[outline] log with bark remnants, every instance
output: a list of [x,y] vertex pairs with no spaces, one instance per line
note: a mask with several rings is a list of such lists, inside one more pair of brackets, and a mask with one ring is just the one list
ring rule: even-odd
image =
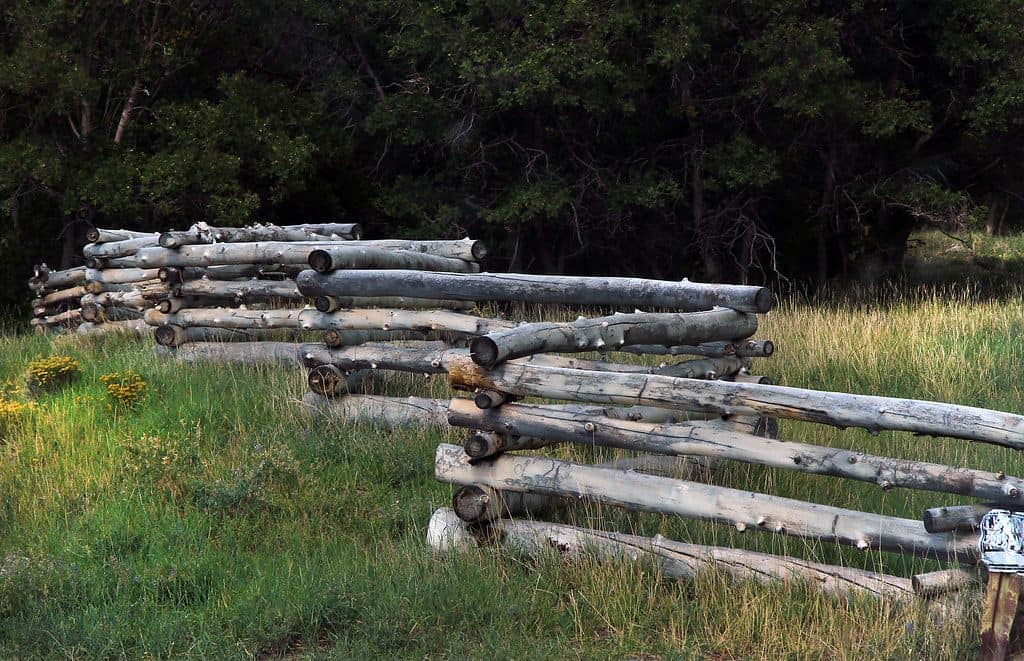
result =
[[774,302],[771,292],[763,287],[651,280],[632,278],[589,277],[488,273],[468,274],[427,272],[407,270],[366,270],[340,273],[322,274],[311,271],[301,273],[297,279],[300,289],[309,296],[407,296],[476,301],[508,301],[529,303],[672,308],[682,311],[704,311],[718,306],[751,313],[769,312]]
[[115,242],[139,238],[144,238],[154,236],[154,233],[135,231],[131,230],[117,229],[90,228],[87,232],[86,239],[92,243],[100,243]]
[[125,269],[105,269],[103,270],[91,269],[86,270],[86,280],[91,283],[114,284],[130,284],[155,280],[158,280],[158,269],[127,268]]
[[33,306],[51,306],[78,301],[87,294],[85,287],[81,285],[74,286],[50,292],[37,299],[32,301]]
[[510,361],[488,371],[467,359],[454,359],[449,367],[451,385],[464,389],[492,389],[517,395],[611,404],[638,404],[671,408],[676,407],[701,409],[725,415],[768,415],[841,427],[858,427],[874,431],[893,430],[979,441],[1024,450],[1024,417],[1015,414],[959,405],[917,400],[829,392],[771,385],[675,378],[657,375],[588,372],[580,370],[532,366]]
[[743,340],[709,342],[694,346],[690,345],[667,346],[659,345],[640,345],[622,347],[620,351],[629,353],[659,355],[693,355],[709,357],[713,358],[735,356],[743,358],[762,357],[770,357],[774,352],[774,343],[770,340],[747,339]]
[[115,321],[100,323],[84,322],[77,327],[76,332],[81,335],[91,336],[96,335],[105,335],[113,333],[127,335],[131,335],[142,338],[150,336],[154,330],[142,320],[126,320],[124,321]]
[[322,313],[331,313],[343,310],[377,308],[467,310],[471,310],[476,306],[471,302],[457,301],[438,299],[428,299],[404,297],[342,297],[321,296],[314,298],[314,307]]
[[81,310],[81,316],[83,320],[96,323],[101,323],[119,321],[129,321],[142,319],[143,312],[139,310],[131,308],[112,306],[104,306],[92,303],[82,305]]
[[706,571],[724,571],[734,580],[768,583],[774,581],[792,582],[811,585],[825,592],[840,596],[861,595],[903,600],[911,599],[914,595],[909,579],[850,568],[822,564],[796,558],[723,547],[706,546],[672,541],[660,536],[649,538],[522,519],[496,521],[486,531],[477,531],[461,521],[452,509],[442,508],[435,512],[428,527],[427,541],[436,551],[445,552],[497,543],[511,551],[539,558],[554,552],[567,560],[580,560],[592,555],[604,561],[627,560],[655,563],[669,577],[689,580]]
[[391,370],[424,374],[445,373],[447,365],[452,356],[468,356],[468,349],[450,348],[439,349],[382,345],[362,345],[333,349],[324,345],[306,344],[301,346],[298,354],[306,367],[313,368],[323,365],[332,365],[343,371],[349,371],[362,369],[377,370]]
[[670,423],[656,424],[617,420],[522,404],[507,404],[495,409],[481,410],[466,400],[454,399],[450,404],[449,423],[454,426],[518,436],[585,445],[596,445],[649,453],[725,459],[820,475],[844,478],[874,484],[887,491],[896,487],[955,494],[987,499],[1004,504],[1020,503],[1024,480],[999,473],[886,457],[816,445],[770,439],[732,430],[710,427],[697,423]]
[[405,250],[384,249],[364,246],[351,246],[339,245],[333,247],[314,250],[309,254],[308,265],[321,274],[344,269],[405,269],[427,271],[478,273],[480,269],[477,263],[453,257],[444,257],[415,251]]
[[256,301],[268,301],[276,299],[301,300],[304,298],[293,281],[288,280],[278,281],[252,278],[247,280],[223,281],[207,279],[188,280],[172,286],[173,295],[181,297],[194,296],[227,299],[243,302]]
[[447,400],[439,400],[417,397],[390,397],[375,395],[351,395],[332,399],[309,391],[302,399],[304,411],[311,415],[322,417],[329,420],[357,424],[379,425],[393,427],[430,427],[447,428]]
[[164,314],[154,309],[146,310],[145,315],[146,322],[153,326],[173,325],[183,327],[204,327],[246,330],[265,329],[300,329],[299,316],[303,309],[281,309],[253,310],[234,308],[216,308],[212,309],[190,308],[171,314]]
[[753,315],[725,308],[710,311],[686,313],[645,313],[621,314],[569,322],[545,322],[526,324],[510,329],[475,338],[470,345],[473,361],[485,367],[492,367],[508,360],[539,353],[600,351],[606,348],[616,349],[626,345],[643,344],[697,344],[708,341],[749,336],[757,331],[757,317]]
[[159,245],[166,248],[177,248],[188,245],[197,245],[217,243],[232,243],[266,241],[285,242],[332,241],[340,239],[350,240],[361,238],[362,229],[358,223],[342,224],[300,225],[296,226],[258,225],[244,228],[212,227],[201,224],[194,225],[189,230],[165,232],[159,235]]
[[157,245],[158,235],[153,234],[145,236],[118,241],[86,244],[83,248],[83,254],[86,258],[102,260],[134,256],[139,249]]
[[51,271],[44,265],[37,267],[35,276],[30,280],[30,284],[38,291],[45,289],[50,290],[56,290],[68,288],[83,283],[86,279],[86,272],[87,270],[85,266],[75,267],[60,271]]
[[334,330],[349,331],[353,330],[446,331],[472,335],[476,335],[502,329],[506,329],[515,326],[512,322],[490,319],[441,310],[431,311],[379,309],[349,310],[326,314],[314,309],[304,309],[300,316],[300,327],[307,330]]
[[195,342],[243,342],[266,341],[283,338],[297,340],[308,339],[304,333],[294,330],[260,330],[248,329],[244,330],[236,329],[204,327],[184,327],[173,325],[160,325],[155,329],[154,334],[157,344],[168,347],[176,347]]
[[177,361],[188,362],[229,363],[252,365],[285,364],[296,364],[299,358],[298,345],[290,342],[268,341],[254,341],[237,343],[209,342],[194,342],[178,346],[171,354]]
[[588,499],[633,510],[665,514],[732,525],[741,531],[758,530],[852,546],[864,550],[880,550],[973,564],[978,561],[977,535],[959,536],[954,533],[929,534],[919,521],[851,510],[712,485],[576,464],[541,457],[504,454],[473,464],[460,446],[440,444],[435,457],[435,475],[441,481],[461,485],[484,485],[497,489]]
[[305,268],[301,266],[274,264],[244,264],[240,265],[213,266],[209,267],[161,267],[158,271],[158,277],[162,281],[172,285],[188,281],[199,280],[233,281],[243,279],[259,277],[279,277],[292,278]]

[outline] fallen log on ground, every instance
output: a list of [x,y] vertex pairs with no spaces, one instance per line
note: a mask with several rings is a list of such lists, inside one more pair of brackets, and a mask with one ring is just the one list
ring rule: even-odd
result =
[[358,424],[365,424],[401,427],[407,426],[447,428],[447,400],[439,400],[417,397],[390,397],[374,395],[351,395],[332,399],[309,391],[302,399],[305,411],[312,415],[324,417],[330,420]]
[[473,464],[460,446],[440,444],[435,457],[435,475],[441,481],[461,485],[485,485],[496,489],[583,498],[632,510],[665,514],[732,525],[739,530],[759,530],[852,546],[864,550],[879,550],[975,564],[979,558],[976,536],[958,536],[954,533],[929,534],[919,521],[851,510],[723,487],[609,469],[592,467],[540,457],[504,454]]
[[921,597],[934,597],[951,592],[956,592],[975,585],[980,585],[980,578],[977,573],[969,572],[959,568],[954,568],[914,575],[911,580],[914,592]]
[[524,365],[514,361],[505,363],[489,371],[466,359],[454,359],[449,369],[451,385],[460,388],[497,390],[517,395],[612,404],[635,404],[702,409],[726,415],[768,415],[841,427],[858,427],[874,431],[887,429],[985,442],[1017,449],[1024,449],[1024,417],[1015,414],[952,404],[915,400],[810,390],[782,386],[676,378],[657,375],[610,373],[597,374],[585,371]]
[[529,303],[672,308],[682,311],[701,311],[720,306],[743,312],[762,313],[771,310],[773,298],[769,290],[762,287],[648,280],[644,279],[487,273],[470,274],[425,272],[408,270],[371,270],[324,274],[311,270],[299,274],[297,281],[301,290],[309,296],[414,296],[476,301],[508,301]]
[[426,271],[477,273],[480,269],[478,263],[451,257],[443,257],[420,252],[405,250],[391,250],[362,246],[353,247],[339,245],[334,247],[317,249],[310,253],[307,261],[310,267],[321,274],[344,269],[406,269]]
[[431,311],[380,309],[348,310],[331,313],[323,313],[313,309],[304,309],[299,316],[299,327],[308,330],[326,330],[330,329],[343,331],[360,330],[445,331],[475,335],[508,328],[515,326],[512,322],[490,319],[441,310]]
[[687,313],[644,313],[622,314],[568,322],[543,322],[527,324],[475,338],[470,345],[473,361],[482,366],[491,367],[511,359],[541,353],[601,351],[606,347],[614,349],[633,344],[696,344],[707,341],[748,336],[757,331],[757,316],[723,308],[708,311]]
[[886,457],[816,445],[770,439],[746,433],[691,423],[671,423],[655,424],[609,419],[525,404],[508,404],[495,409],[481,410],[467,400],[455,399],[450,402],[449,423],[454,426],[497,432],[509,435],[586,445],[596,445],[649,453],[724,459],[813,474],[844,478],[874,484],[886,490],[898,487],[970,496],[1007,504],[1020,503],[1024,480],[999,473]]
[[821,564],[801,559],[730,548],[696,545],[672,541],[660,536],[650,538],[522,519],[495,521],[484,534],[476,535],[451,509],[443,508],[435,512],[428,527],[427,542],[438,551],[444,552],[495,543],[512,551],[540,558],[555,551],[568,560],[580,560],[592,554],[604,561],[624,560],[654,562],[669,578],[690,579],[705,571],[724,571],[734,580],[767,583],[774,581],[806,583],[825,592],[841,596],[864,595],[903,600],[913,598],[913,593],[910,579],[851,568]]

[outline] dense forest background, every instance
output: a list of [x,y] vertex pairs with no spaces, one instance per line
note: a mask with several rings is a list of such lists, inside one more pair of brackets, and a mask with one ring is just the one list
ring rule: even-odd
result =
[[88,227],[185,228],[195,221],[223,224],[349,220],[362,222],[369,236],[482,237],[492,249],[494,269],[823,285],[833,279],[878,283],[898,271],[910,231],[923,225],[1003,231],[1024,209],[1024,12],[1019,3],[1000,0],[837,2],[806,0],[569,1],[557,2],[372,0],[364,2],[6,0],[0,22],[0,305],[24,302],[30,263],[71,266]]

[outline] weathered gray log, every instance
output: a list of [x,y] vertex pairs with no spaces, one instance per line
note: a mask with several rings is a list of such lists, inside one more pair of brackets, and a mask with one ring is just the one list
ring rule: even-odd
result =
[[309,231],[317,234],[331,236],[337,236],[351,240],[360,240],[362,235],[362,228],[360,224],[356,223],[304,223],[306,224],[288,225],[279,226],[286,230],[296,230]]
[[91,336],[96,335],[118,334],[131,335],[138,337],[148,337],[154,330],[142,320],[126,320],[124,321],[113,321],[101,323],[84,322],[77,327],[76,332],[81,335]]
[[[362,235],[359,224],[332,224],[319,227],[305,226],[295,226],[259,225],[241,228],[225,227],[212,227],[204,225],[194,225],[189,230],[164,232],[159,236],[159,245],[166,248],[176,248],[187,245],[196,245],[218,243],[231,243],[265,241],[291,242],[296,241],[331,241],[341,239],[355,239]],[[334,236],[317,231],[329,228],[340,230]]]
[[379,309],[349,310],[326,314],[314,309],[305,309],[299,316],[299,327],[308,330],[323,330],[332,329],[345,331],[358,330],[441,331],[448,331],[465,334],[474,335],[512,327],[512,322],[484,318],[441,310],[431,311]]
[[202,267],[161,267],[158,271],[158,277],[162,281],[172,284],[201,279],[221,281],[231,281],[273,274],[289,276],[297,275],[305,267],[274,264],[267,265],[255,264]]
[[81,306],[81,317],[86,321],[103,323],[107,322],[137,320],[142,318],[143,314],[141,311],[131,308],[112,306],[107,307],[92,303]]
[[148,280],[139,282],[118,283],[98,282],[87,281],[83,285],[88,293],[97,294],[108,292],[128,292],[139,291],[146,295],[147,290],[157,296],[164,296],[170,293],[164,284],[158,280]]
[[293,281],[285,281],[263,280],[253,278],[239,281],[221,281],[206,279],[190,280],[174,285],[173,290],[175,296],[201,296],[222,298],[243,301],[267,301],[277,299],[301,300],[304,298]]
[[314,306],[319,311],[325,313],[331,313],[343,310],[375,308],[470,310],[476,306],[471,302],[436,299],[427,299],[403,297],[342,297],[320,296],[314,298]]
[[82,296],[80,300],[80,305],[93,304],[108,306],[130,307],[138,309],[143,309],[152,305],[152,301],[144,295],[141,291],[136,290],[127,292],[103,292],[96,294],[87,293]]
[[962,590],[980,583],[979,576],[975,573],[969,572],[959,568],[954,568],[914,575],[911,580],[914,592],[921,597],[933,597],[950,592]]
[[691,344],[724,338],[746,337],[757,331],[757,318],[753,315],[725,308],[709,311],[685,313],[645,313],[621,314],[569,322],[544,322],[527,324],[475,338],[470,345],[473,361],[485,367],[492,367],[507,360],[539,353],[566,352],[581,352],[621,347],[632,344]]
[[53,290],[64,289],[82,283],[86,280],[86,268],[82,266],[59,271],[42,271],[39,279],[46,289]]
[[522,519],[496,521],[485,533],[478,536],[447,507],[435,511],[428,526],[427,542],[441,553],[495,542],[512,551],[539,558],[557,551],[565,560],[579,560],[593,555],[603,560],[633,560],[656,564],[668,577],[689,580],[706,571],[724,571],[734,580],[767,583],[775,581],[804,583],[838,596],[860,595],[906,600],[914,597],[909,579],[851,568],[827,565],[790,557],[730,548],[696,545],[672,541],[660,536],[649,538]]
[[193,309],[184,309],[172,314],[164,314],[154,309],[146,310],[145,315],[146,322],[153,326],[170,325],[193,327],[197,326],[246,330],[251,329],[300,329],[299,319],[302,309],[284,309],[252,310],[236,308]]
[[171,354],[177,360],[185,362],[231,363],[254,365],[281,364],[297,364],[299,356],[297,343],[269,341],[256,341],[236,343],[208,342],[196,342],[180,345]]
[[153,233],[134,231],[131,230],[117,229],[90,228],[86,234],[86,239],[92,243],[99,243],[116,242],[138,238],[142,238],[154,236]]
[[542,457],[505,454],[473,464],[460,446],[440,444],[435,457],[435,476],[442,481],[462,485],[478,484],[504,490],[584,498],[633,510],[666,514],[733,525],[740,531],[753,529],[852,546],[864,550],[873,549],[969,563],[978,562],[977,536],[958,537],[955,533],[928,534],[919,521],[862,512],[723,487],[623,471],[579,465]]
[[333,349],[322,345],[305,344],[300,349],[299,356],[306,367],[312,368],[322,365],[332,365],[344,371],[349,371],[358,369],[403,371],[423,374],[444,373],[451,356],[468,356],[468,349],[447,348],[440,350],[376,345],[370,346],[364,345]]
[[343,269],[408,269],[413,270],[470,273],[477,273],[480,269],[477,263],[457,258],[437,256],[421,252],[405,250],[391,250],[371,247],[338,245],[333,247],[314,250],[309,254],[308,265],[321,274]]
[[510,516],[523,515],[535,516],[545,511],[555,500],[547,496],[520,492],[499,491],[486,486],[468,485],[456,490],[452,498],[452,509],[460,519],[468,523],[483,523]]
[[727,381],[731,381],[743,383],[751,383],[765,385],[773,385],[774,381],[771,377],[760,375],[755,375],[740,372],[723,378]]
[[1024,417],[1015,414],[959,405],[926,401],[819,391],[780,386],[676,378],[657,375],[588,372],[577,370],[520,365],[513,361],[488,371],[469,360],[455,358],[448,369],[453,387],[494,389],[518,395],[614,404],[628,404],[705,409],[727,415],[759,414],[844,427],[859,427],[875,431],[887,429],[978,441],[1020,449],[1024,448]]
[[[362,371],[343,371],[333,365],[327,364],[317,366],[309,370],[307,377],[307,383],[311,391],[319,395],[330,397],[336,397],[355,393],[361,388],[364,375]],[[298,358],[298,353],[294,352],[293,357]]]
[[716,306],[726,307],[745,312],[761,313],[771,310],[773,298],[769,289],[753,286],[704,284],[691,282],[660,281],[631,278],[617,278],[488,273],[470,274],[436,273],[407,270],[366,270],[332,274],[319,274],[314,271],[304,272],[297,277],[300,289],[308,295],[363,296],[403,296],[430,297],[477,301],[514,301],[530,303],[674,308],[683,311],[709,310]]
[[[218,265],[282,264],[295,265],[307,265],[310,252],[317,249],[335,247],[338,241],[320,242],[267,242],[224,243],[201,245],[188,245],[175,249],[159,247],[141,248],[135,256],[145,267],[206,267]],[[410,247],[406,249],[442,256],[455,257],[471,255],[472,249],[478,242],[465,241],[454,241],[396,242]],[[384,248],[389,248],[392,241],[350,241],[345,245]],[[345,295],[364,295],[358,293]]]
[[474,405],[480,409],[487,409],[499,407],[506,403],[517,399],[515,396],[494,390],[483,389],[476,392],[473,399]]
[[51,306],[65,302],[79,300],[87,293],[83,285],[79,285],[51,292],[43,296],[36,301],[33,301],[33,305]]
[[184,327],[172,325],[161,325],[156,328],[154,335],[158,345],[169,347],[175,347],[194,342],[247,342],[273,340],[283,337],[300,341],[306,339],[305,334],[291,330],[256,330],[250,329],[244,330],[207,327]]
[[159,312],[165,314],[170,314],[175,313],[187,308],[220,307],[225,306],[225,299],[221,298],[214,298],[190,296],[184,297],[171,295],[157,302],[153,307]]
[[341,421],[349,423],[379,425],[395,427],[432,427],[447,428],[447,401],[415,397],[402,398],[373,395],[350,395],[338,398],[328,398],[309,391],[302,399],[304,410],[310,414],[322,416],[330,420]]
[[154,234],[145,236],[118,241],[91,243],[84,246],[82,251],[85,258],[109,259],[133,256],[139,249],[157,245],[158,235]]
[[942,507],[926,509],[923,514],[923,523],[927,531],[935,533],[954,531],[967,531],[979,529],[982,517],[997,506],[989,504],[974,504]]
[[814,474],[844,478],[874,484],[885,490],[897,487],[964,495],[1010,504],[1021,503],[1024,480],[1004,474],[932,463],[891,458],[808,444],[769,439],[750,434],[691,423],[657,424],[617,420],[521,404],[508,404],[495,409],[482,410],[464,400],[456,399],[450,403],[449,422],[453,426],[497,432],[508,435],[587,445],[596,445],[650,453],[725,459]]
[[130,269],[107,269],[103,270],[89,269],[86,272],[86,280],[90,282],[108,284],[125,284],[142,282],[158,279],[158,269],[144,269],[132,268]]
[[694,355],[708,357],[738,356],[742,358],[757,357],[770,357],[774,352],[774,343],[770,340],[746,339],[742,340],[709,342],[696,345],[680,345],[674,346],[652,345],[641,345],[622,347],[621,351],[629,353],[656,355]]
[[439,340],[454,345],[458,337],[464,337],[463,334],[453,333],[446,331],[433,331],[425,332],[421,331],[371,330],[354,330],[344,331],[332,329],[323,332],[323,341],[328,348],[337,348],[360,345],[369,342],[410,341],[432,341]]
[[621,364],[603,360],[589,360],[572,357],[547,354],[535,354],[528,357],[523,358],[522,362],[529,364],[543,366],[562,367],[592,371],[602,371],[644,373],[653,373],[659,368],[653,366]]
[[[513,436],[493,431],[478,431],[470,434],[464,442],[463,447],[467,455],[473,459],[483,459],[503,452],[520,450],[544,448],[557,443],[559,441],[540,438],[532,438],[524,436]],[[449,411],[449,424],[453,424],[453,419],[451,411]],[[467,400],[452,400],[450,404],[469,401]]]
[[[745,366],[743,359],[733,356],[716,358],[708,358],[686,361],[656,368],[652,373],[673,377],[699,379],[717,379],[736,376]],[[743,379],[735,379],[739,382]]]
[[75,325],[81,322],[81,310],[76,308],[71,310],[44,317],[38,319],[41,324],[52,327],[57,326]]

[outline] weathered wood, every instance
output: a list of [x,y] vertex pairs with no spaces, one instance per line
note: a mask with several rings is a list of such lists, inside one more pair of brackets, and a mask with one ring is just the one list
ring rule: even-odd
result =
[[87,294],[84,286],[80,285],[54,291],[43,296],[37,301],[33,301],[33,305],[51,306],[66,302],[80,300],[82,296]]
[[325,313],[331,313],[343,310],[375,308],[470,310],[476,306],[471,302],[436,299],[428,299],[404,297],[343,297],[319,296],[314,298],[314,306],[319,311]]
[[101,243],[116,242],[133,239],[154,236],[153,233],[142,232],[129,230],[116,229],[91,228],[87,231],[86,238],[90,243]]
[[1015,620],[1024,578],[1016,574],[989,573],[981,626],[981,649],[978,657],[979,661],[1001,661],[1006,658],[1012,627]]
[[228,363],[254,365],[283,364],[296,364],[299,358],[298,345],[294,343],[273,341],[255,341],[251,342],[228,343],[216,342],[193,342],[180,345],[171,354],[177,360],[184,362]]
[[253,278],[239,281],[221,281],[206,279],[190,280],[174,285],[173,290],[174,296],[199,296],[212,297],[242,301],[268,301],[278,299],[300,300],[304,298],[293,281],[286,280],[282,281],[266,280]]
[[321,345],[306,344],[302,346],[299,355],[304,366],[311,368],[323,365],[331,365],[344,371],[360,369],[378,370],[389,370],[427,374],[445,373],[447,365],[452,356],[468,356],[468,349],[448,348],[440,350],[376,345],[371,346],[363,345],[334,349]]
[[305,338],[306,334],[293,330],[272,330],[236,329],[205,327],[184,327],[173,325],[161,325],[156,328],[154,335],[158,345],[170,347],[177,347],[188,343],[209,342],[242,342],[265,341],[284,337],[300,341]]
[[84,266],[58,271],[43,270],[38,280],[49,290],[56,290],[68,288],[82,283],[86,280],[87,270]]
[[887,429],[978,441],[1020,449],[1024,448],[1024,417],[1014,414],[958,405],[926,401],[819,391],[780,386],[676,378],[657,375],[589,372],[578,370],[522,365],[512,361],[488,371],[469,360],[455,358],[449,368],[450,382],[456,387],[493,389],[518,395],[613,404],[634,404],[705,409],[727,415],[759,414],[844,427],[859,427],[875,431]]
[[311,268],[320,273],[326,273],[343,269],[407,269],[414,270],[471,273],[477,273],[480,269],[477,263],[449,257],[445,257],[407,250],[391,250],[369,247],[352,247],[340,245],[332,247],[314,250],[309,254],[308,263]]
[[695,423],[653,424],[582,415],[533,405],[508,404],[495,409],[482,410],[464,400],[454,399],[450,404],[449,423],[454,426],[497,432],[508,435],[588,445],[597,445],[650,453],[725,459],[814,474],[837,477],[875,484],[886,490],[897,487],[956,494],[989,499],[996,503],[1020,504],[1024,480],[999,473],[880,456],[808,444],[776,440]]
[[924,510],[923,517],[923,524],[929,532],[969,531],[979,529],[982,517],[997,506],[989,504],[975,504],[932,508]]
[[119,334],[132,335],[142,338],[150,336],[154,330],[142,320],[126,320],[124,321],[113,321],[101,323],[84,322],[77,327],[76,332],[81,335],[91,336],[96,335],[105,335],[113,333]]
[[[464,442],[463,447],[467,455],[473,459],[481,459],[509,451],[544,448],[557,443],[559,441],[540,438],[532,438],[524,436],[513,436],[493,431],[472,432]],[[454,424],[452,414],[450,409],[449,414],[449,424]],[[469,400],[452,400],[450,406],[458,402],[465,402]]]
[[221,298],[215,298],[191,296],[184,297],[171,295],[157,302],[153,307],[162,314],[172,314],[188,308],[221,307],[225,305],[225,299]]
[[415,397],[390,397],[374,395],[350,395],[338,398],[328,398],[310,391],[302,399],[305,411],[310,414],[323,417],[329,420],[358,424],[382,425],[392,427],[432,427],[447,428],[447,401]]
[[745,312],[762,313],[770,310],[773,303],[771,292],[763,287],[703,284],[686,281],[679,282],[624,278],[485,273],[473,274],[437,273],[406,270],[366,270],[332,274],[319,274],[314,271],[304,272],[298,276],[299,288],[308,295],[363,296],[405,296],[430,297],[477,301],[512,301],[530,303],[673,308],[683,311],[700,311],[722,306]]
[[569,560],[583,559],[592,555],[605,561],[623,560],[642,561],[655,564],[669,577],[689,580],[706,571],[724,571],[734,580],[768,583],[774,581],[805,583],[838,596],[861,595],[903,600],[913,598],[909,579],[851,568],[827,565],[790,557],[730,548],[698,545],[672,541],[660,536],[649,538],[523,519],[494,521],[484,533],[477,535],[451,509],[443,508],[435,512],[428,526],[427,543],[442,553],[490,543],[499,544],[512,551],[539,558],[554,552]]
[[158,269],[144,269],[132,268],[130,269],[107,269],[103,270],[89,269],[86,272],[86,280],[90,282],[108,284],[123,284],[143,282],[158,279]]
[[360,240],[363,232],[361,225],[358,223],[304,223],[306,224],[288,225],[279,226],[284,229],[289,230],[300,230],[313,232],[320,235],[335,236],[350,240]]
[[161,267],[158,271],[159,280],[172,284],[203,279],[221,281],[231,281],[273,274],[278,275],[293,276],[298,274],[305,267],[276,264],[265,265],[259,264],[232,265],[203,267]]
[[500,407],[507,402],[518,400],[515,396],[493,390],[483,389],[476,392],[473,399],[474,405],[480,409],[488,409]]
[[135,290],[126,292],[101,292],[97,294],[88,293],[83,295],[80,300],[81,305],[91,304],[95,304],[103,306],[130,307],[137,309],[143,309],[152,305],[152,296],[148,298],[142,291]]
[[[364,375],[362,371],[354,371],[350,372],[341,370],[333,365],[327,364],[317,366],[309,370],[307,377],[307,383],[311,391],[319,395],[330,397],[336,397],[354,393],[361,388]],[[297,351],[293,357],[298,356]]]
[[143,314],[141,311],[130,308],[113,306],[107,307],[93,303],[82,305],[81,316],[85,321],[102,323],[107,322],[134,320],[142,319]]
[[[745,365],[743,359],[733,356],[728,357],[708,358],[686,361],[656,368],[653,373],[671,377],[701,379],[711,379],[730,378],[736,376]],[[734,379],[740,381],[743,379]]]
[[520,492],[499,491],[486,486],[468,485],[456,490],[452,498],[452,508],[459,518],[468,523],[483,523],[512,516],[523,515],[535,516],[544,512],[555,500],[547,496]]
[[751,383],[765,385],[774,385],[774,380],[770,377],[762,375],[754,375],[747,373],[740,372],[729,376],[723,377],[724,380],[745,383]]
[[484,318],[441,310],[431,311],[381,309],[349,310],[326,314],[314,309],[304,309],[299,316],[299,327],[308,330],[325,330],[330,329],[346,331],[356,330],[447,331],[470,335],[475,335],[512,327],[512,322]]
[[539,353],[594,351],[634,344],[693,344],[716,339],[743,337],[753,334],[757,328],[757,316],[723,308],[708,311],[687,313],[645,313],[623,314],[566,322],[544,322],[527,324],[475,338],[470,345],[473,361],[485,367],[492,367],[507,360]]
[[194,327],[199,326],[217,328],[242,329],[300,329],[299,319],[302,309],[282,309],[252,310],[236,308],[222,308],[206,309],[190,308],[171,314],[164,314],[154,309],[146,310],[145,315],[146,322],[153,326],[170,325],[185,327]]
[[42,325],[51,326],[58,326],[75,325],[81,322],[81,309],[74,309],[37,319]]
[[485,485],[496,489],[592,499],[599,502],[634,510],[666,514],[733,525],[740,530],[759,530],[852,546],[865,550],[872,549],[970,563],[978,562],[977,536],[959,537],[954,533],[928,534],[919,521],[862,512],[723,487],[623,471],[585,466],[542,457],[505,454],[473,464],[460,446],[440,444],[435,455],[435,475],[439,480],[460,485]]
[[978,582],[979,578],[978,574],[956,568],[914,575],[911,580],[914,593],[921,597],[933,597],[950,592],[958,591],[972,586]]
[[332,348],[360,345],[369,342],[408,341],[414,340],[425,341],[443,341],[453,346],[465,334],[454,333],[447,331],[432,331],[364,330],[351,330],[345,331],[332,329],[323,332],[323,339],[326,346]]
[[159,296],[166,296],[169,292],[164,283],[154,279],[136,282],[116,283],[87,281],[83,285],[88,293],[97,294],[108,292],[128,292],[139,291],[146,295],[149,291],[152,295]]
[[[287,242],[300,241],[331,241],[341,239],[352,239],[361,237],[361,227],[357,224],[334,224],[317,227],[311,226],[288,226],[284,227],[270,224],[240,228],[226,227],[211,227],[204,224],[192,225],[189,230],[164,232],[159,237],[159,245],[166,248],[176,248],[187,245],[196,245],[218,243],[231,243],[265,241]],[[340,230],[334,236],[317,231],[329,228]]]
[[157,245],[158,235],[153,234],[146,236],[117,241],[98,243],[91,243],[84,246],[82,250],[84,257],[98,259],[109,259],[134,256],[138,249]]
[[626,346],[618,350],[629,353],[656,355],[694,355],[708,357],[738,356],[742,358],[763,357],[770,357],[774,352],[774,343],[770,340],[740,339],[730,341],[719,341],[702,343],[698,345],[679,345],[675,346],[649,345]]

